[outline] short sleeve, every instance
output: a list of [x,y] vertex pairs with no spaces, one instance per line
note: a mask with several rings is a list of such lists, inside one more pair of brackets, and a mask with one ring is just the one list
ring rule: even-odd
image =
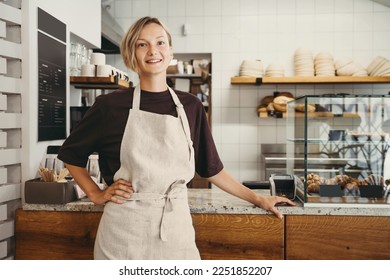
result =
[[105,124],[106,116],[105,104],[103,96],[99,96],[94,103],[92,107],[88,110],[83,118],[73,130],[65,141],[60,149],[58,156],[59,159],[66,163],[82,167],[86,166],[89,157],[92,153],[100,151],[99,150],[101,136],[100,134]]

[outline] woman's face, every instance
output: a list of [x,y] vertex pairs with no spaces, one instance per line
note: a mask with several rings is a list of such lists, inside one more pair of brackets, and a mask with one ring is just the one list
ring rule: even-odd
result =
[[139,75],[154,75],[158,74],[165,73],[168,66],[172,58],[172,48],[169,44],[168,36],[163,28],[159,24],[151,23],[144,26],[136,43],[135,52],[137,62],[138,66]]

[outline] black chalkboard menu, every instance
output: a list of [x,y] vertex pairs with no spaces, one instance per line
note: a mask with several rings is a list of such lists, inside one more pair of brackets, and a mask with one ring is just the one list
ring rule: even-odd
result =
[[[56,19],[42,10],[38,8],[38,86],[38,141],[42,141],[62,139],[66,139],[66,42],[62,42],[64,30],[66,30],[66,25]],[[54,30],[51,28],[54,22],[58,28]]]

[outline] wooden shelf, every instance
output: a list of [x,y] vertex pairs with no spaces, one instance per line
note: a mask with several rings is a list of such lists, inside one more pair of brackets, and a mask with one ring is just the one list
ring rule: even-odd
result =
[[[356,113],[351,113],[347,112],[340,115],[336,115],[330,112],[311,112],[307,113],[307,118],[356,118],[360,118],[360,115]],[[259,112],[258,114],[259,118],[276,118],[278,117],[268,115],[268,112]],[[301,112],[295,112],[294,114],[295,118],[302,118],[306,117],[305,113]],[[278,118],[286,118],[286,112],[281,112],[282,116]]]
[[71,76],[70,79],[70,84],[76,87],[76,88],[85,89],[122,89],[129,88],[132,82],[128,82],[123,80],[118,79],[117,76],[101,77],[91,77],[75,76]]
[[346,76],[322,77],[318,76],[312,77],[260,77],[240,76],[236,76],[231,78],[231,84],[236,84],[240,85],[251,84],[255,85],[268,84],[327,84],[334,83],[332,84],[341,83],[390,83],[390,77],[378,77],[368,76],[364,77]]

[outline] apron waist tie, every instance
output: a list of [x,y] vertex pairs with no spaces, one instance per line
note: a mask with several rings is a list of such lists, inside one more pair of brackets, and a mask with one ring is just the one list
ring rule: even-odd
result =
[[173,183],[168,190],[166,194],[150,193],[135,193],[126,201],[149,200],[163,200],[163,209],[161,221],[160,226],[160,236],[161,240],[165,242],[167,241],[166,230],[166,217],[168,213],[173,211],[173,204],[172,199],[183,199],[187,198],[186,188],[187,188],[184,180],[178,180]]

